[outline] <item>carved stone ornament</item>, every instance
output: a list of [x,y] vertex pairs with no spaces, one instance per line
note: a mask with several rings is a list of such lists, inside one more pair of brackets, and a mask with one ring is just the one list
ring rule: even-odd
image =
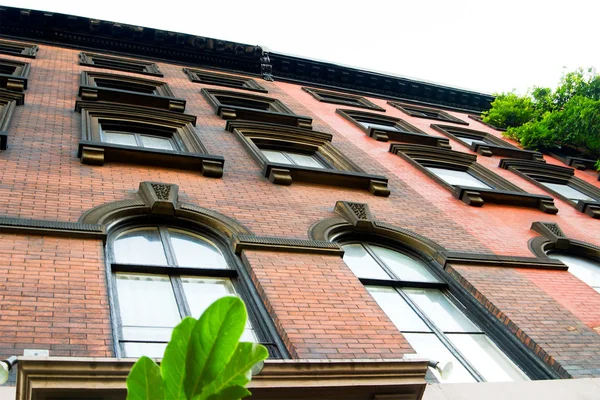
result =
[[368,204],[344,201],[337,201],[334,210],[340,216],[359,230],[369,230],[373,225],[373,220]]
[[569,240],[557,223],[549,222],[541,222],[533,222],[531,226],[531,230],[535,231],[551,241],[551,242],[555,244],[556,248],[567,248],[568,246]]
[[178,207],[178,186],[174,184],[151,182],[141,182],[139,186],[139,195],[150,209],[152,214],[170,215],[174,215],[175,211]]
[[261,59],[260,57],[261,67],[261,74],[263,79],[267,81],[274,81],[273,74],[272,76],[272,71],[273,67],[272,67],[268,52],[263,52]]

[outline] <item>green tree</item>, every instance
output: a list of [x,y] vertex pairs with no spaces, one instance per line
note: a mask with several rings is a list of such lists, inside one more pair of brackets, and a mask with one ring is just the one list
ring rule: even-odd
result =
[[[511,92],[498,94],[490,109],[482,114],[483,121],[496,126],[507,128],[505,136],[517,140],[524,148],[541,150],[556,148],[581,153],[587,157],[600,159],[600,77],[594,69],[580,69],[563,75],[559,85],[554,91],[548,88],[534,88],[523,97]],[[595,166],[600,170],[600,161]]]
[[267,349],[259,344],[239,341],[246,323],[247,315],[244,303],[238,297],[228,296],[215,301],[202,315],[198,320],[187,316],[173,331],[171,340],[167,346],[160,367],[149,357],[143,356],[134,363],[127,379],[127,400],[237,400],[252,394],[244,387],[251,381],[251,370],[254,365],[266,359],[268,355]]

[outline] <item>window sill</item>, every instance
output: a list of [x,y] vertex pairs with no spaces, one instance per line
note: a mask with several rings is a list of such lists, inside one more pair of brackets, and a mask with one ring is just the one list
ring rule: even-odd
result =
[[536,151],[526,150],[515,148],[490,144],[473,143],[468,147],[473,151],[483,156],[489,157],[494,156],[508,157],[517,159],[521,159],[545,162],[542,153]]
[[125,90],[105,88],[87,85],[81,85],[79,89],[79,95],[83,101],[102,101],[135,105],[154,108],[158,108],[170,111],[185,112],[186,100],[177,98],[148,94]]
[[556,214],[558,210],[554,204],[554,200],[549,196],[494,189],[477,188],[457,185],[453,187],[453,193],[454,197],[460,200],[464,203],[471,206],[480,207],[486,202],[494,204],[500,204],[539,209],[544,212],[550,214]]
[[83,164],[94,165],[104,165],[105,161],[123,162],[147,165],[153,165],[191,170],[200,170],[205,177],[222,178],[223,172],[224,158],[221,156],[174,151],[139,148],[129,146],[82,140],[79,143],[78,152],[78,156]]
[[390,140],[402,142],[404,143],[419,144],[444,148],[451,149],[448,138],[445,138],[410,132],[394,130],[395,129],[386,130],[378,128],[369,128],[365,130],[370,137],[372,137],[378,141],[386,142]]
[[387,186],[388,180],[385,176],[373,175],[363,173],[306,167],[268,162],[263,165],[263,175],[268,178],[271,182],[281,185],[289,185],[294,181],[298,181],[314,183],[369,190],[373,195],[385,197],[389,196],[390,192]]

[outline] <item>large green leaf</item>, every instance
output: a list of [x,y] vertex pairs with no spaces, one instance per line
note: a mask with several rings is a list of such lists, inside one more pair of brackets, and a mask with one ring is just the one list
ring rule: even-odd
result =
[[[211,396],[206,400],[238,400],[251,395],[251,392],[245,388],[240,386],[232,386],[216,394]],[[197,400],[201,398],[200,395],[193,400]]]
[[235,352],[226,366],[220,374],[207,386],[203,390],[199,400],[209,400],[213,396],[225,392],[231,387],[243,387],[251,381],[251,368],[258,362],[264,360],[268,357],[268,352],[266,348],[260,344],[245,342],[240,342],[237,347]]
[[134,364],[127,378],[126,383],[128,391],[127,396],[127,400],[165,400],[164,384],[161,375],[159,366],[150,358],[143,356]]
[[186,374],[184,382],[185,392],[189,400],[199,394],[225,367],[234,353],[245,326],[247,315],[245,305],[238,297],[228,296],[215,301],[202,315],[194,327],[188,346],[186,362]]
[[185,317],[174,329],[169,343],[166,348],[162,362],[160,367],[165,386],[165,390],[166,398],[170,400],[187,400],[184,389],[185,367],[186,358],[189,340],[192,332],[197,320],[190,317]]

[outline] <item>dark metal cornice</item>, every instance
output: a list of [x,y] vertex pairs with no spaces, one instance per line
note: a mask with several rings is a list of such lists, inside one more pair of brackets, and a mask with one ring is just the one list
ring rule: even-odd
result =
[[161,60],[191,66],[211,67],[229,71],[260,75],[267,80],[278,80],[351,93],[438,107],[477,114],[488,109],[495,98],[491,95],[390,75],[277,53],[265,53],[261,47],[193,35],[50,12],[0,6],[0,35],[11,38],[95,51],[138,57],[153,60]]

